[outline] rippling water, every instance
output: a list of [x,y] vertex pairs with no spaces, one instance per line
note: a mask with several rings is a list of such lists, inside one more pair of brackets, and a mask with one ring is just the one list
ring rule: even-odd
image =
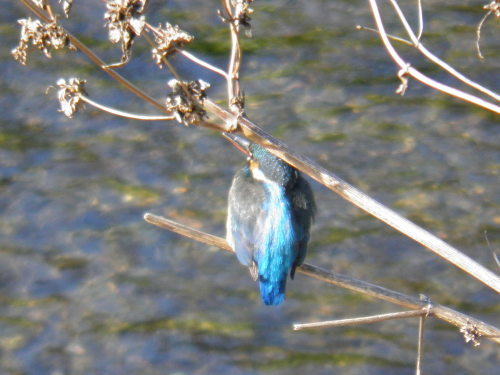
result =
[[[398,310],[394,307],[298,275],[289,285],[287,302],[279,309],[262,306],[257,287],[234,257],[146,224],[141,218],[145,211],[163,215],[215,234],[224,235],[226,195],[233,174],[243,163],[242,157],[216,133],[169,123],[142,123],[114,118],[89,107],[70,121],[58,113],[53,91],[46,96],[44,91],[61,77],[87,78],[90,97],[107,105],[140,113],[155,113],[96,69],[81,55],[55,53],[50,61],[32,52],[29,67],[20,66],[9,57],[19,33],[15,20],[28,14],[20,5],[8,4],[2,12],[0,158],[0,373],[5,374],[260,374],[414,374],[417,321],[396,321],[366,326],[293,333],[292,323],[360,316]],[[500,155],[498,117],[435,92],[412,80],[405,97],[396,96],[396,70],[375,34],[354,29],[357,24],[369,26],[373,23],[365,1],[255,1],[253,39],[243,41],[242,83],[247,99],[247,115],[262,127],[364,191],[453,244],[481,263],[494,268],[485,233],[494,251],[500,245],[498,179]],[[424,293],[439,302],[498,325],[498,296],[487,288],[313,182],[319,209],[307,261],[311,263],[413,295]],[[484,26],[482,46],[485,61],[475,58],[475,26],[482,16],[481,1],[425,3],[425,45],[477,81],[498,86],[498,27],[492,17]],[[497,374],[499,348],[485,340],[478,349],[464,343],[456,329],[431,319],[427,327],[424,372],[438,374]],[[217,1],[150,2],[152,24],[175,21],[199,38],[190,50],[218,66],[226,67],[229,35],[216,16]],[[100,2],[75,1],[73,23],[62,21],[109,62],[119,60],[119,47],[106,44]],[[131,64],[119,71],[158,98],[164,96],[169,75],[151,64],[146,44],[138,41]],[[184,76],[212,82],[209,95],[224,102],[224,82],[177,57],[174,62]],[[430,76],[452,84],[451,78],[403,46],[400,51]],[[392,33],[403,35],[388,7],[383,10]],[[407,14],[415,14],[413,2],[403,2]]]

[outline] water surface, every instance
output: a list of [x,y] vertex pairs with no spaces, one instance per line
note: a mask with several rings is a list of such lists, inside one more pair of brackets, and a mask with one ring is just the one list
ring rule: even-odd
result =
[[[287,302],[280,308],[263,307],[255,285],[235,257],[149,225],[141,219],[144,212],[160,214],[217,235],[224,235],[226,195],[233,175],[244,158],[216,133],[169,123],[142,123],[115,118],[90,108],[69,120],[58,113],[54,93],[43,93],[61,77],[77,76],[87,80],[90,97],[107,105],[140,113],[156,113],[92,66],[82,55],[54,53],[52,61],[32,52],[29,67],[22,67],[9,57],[18,35],[16,19],[28,15],[21,5],[8,4],[2,13],[0,158],[0,373],[12,375],[111,374],[375,374],[414,374],[417,321],[396,321],[367,326],[293,333],[292,323],[344,318],[393,311],[398,308],[300,276],[288,285]],[[494,269],[485,231],[494,250],[500,247],[498,181],[500,154],[499,118],[411,81],[405,97],[396,96],[396,69],[375,34],[355,30],[357,24],[373,26],[365,1],[316,1],[255,1],[253,40],[243,40],[244,62],[241,73],[249,118],[297,150],[460,249],[479,262]],[[383,225],[316,183],[312,183],[320,209],[313,230],[308,262],[416,296],[422,292],[436,301],[498,325],[498,296],[409,239]],[[476,80],[498,90],[498,39],[493,18],[484,25],[482,47],[485,61],[475,57],[475,26],[482,16],[480,1],[426,3],[424,43],[438,55]],[[456,329],[434,320],[428,321],[424,372],[439,374],[495,374],[498,367],[498,348],[485,340],[478,349],[464,343]],[[220,67],[226,66],[229,35],[216,16],[217,1],[150,2],[152,23],[176,22],[199,38],[190,50]],[[100,2],[74,2],[74,22],[63,21],[108,62],[119,60],[119,47],[106,44]],[[150,63],[147,45],[138,41],[131,64],[119,71],[157,98],[164,97],[169,74]],[[211,81],[210,96],[224,104],[225,85],[218,77],[175,57],[174,62],[185,78]],[[408,48],[401,47],[402,54],[431,76],[448,83],[455,82]],[[387,7],[387,23],[393,33],[402,35]],[[409,14],[414,14],[413,2],[403,3]]]

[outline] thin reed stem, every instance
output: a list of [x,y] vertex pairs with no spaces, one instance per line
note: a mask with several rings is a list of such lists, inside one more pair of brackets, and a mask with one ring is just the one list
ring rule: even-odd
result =
[[351,325],[371,324],[389,320],[410,318],[419,317],[428,313],[425,309],[418,309],[420,310],[415,310],[381,314],[363,317],[335,320],[318,322],[308,323],[298,323],[293,325],[293,330],[301,330],[315,328],[327,328],[344,326]]
[[175,116],[164,116],[159,115],[157,116],[136,114],[115,109],[98,103],[85,96],[79,95],[80,99],[90,105],[107,113],[117,116],[135,120],[148,121],[160,121],[175,120]]

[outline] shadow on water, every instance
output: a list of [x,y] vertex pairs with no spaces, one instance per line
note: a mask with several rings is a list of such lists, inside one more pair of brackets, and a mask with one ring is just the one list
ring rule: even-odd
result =
[[[287,303],[276,309],[261,305],[257,287],[234,257],[143,223],[142,214],[148,210],[218,235],[224,234],[226,195],[233,174],[244,161],[217,133],[167,123],[141,123],[113,118],[88,107],[69,121],[58,113],[53,91],[45,95],[46,86],[75,75],[87,80],[91,97],[99,102],[138,113],[154,112],[88,64],[80,54],[56,53],[50,61],[34,51],[26,68],[12,61],[9,51],[18,43],[16,19],[28,15],[21,6],[5,7],[0,30],[4,47],[1,51],[0,183],[0,373],[12,375],[113,374],[332,374],[414,374],[417,321],[397,321],[359,327],[293,333],[292,323],[368,315],[397,310],[393,307],[300,276],[288,284]],[[355,30],[357,24],[370,26],[373,22],[364,2],[318,0],[306,2],[255,2],[253,39],[243,39],[244,59],[241,76],[250,118],[291,146],[464,251],[481,263],[493,266],[484,231],[494,251],[499,248],[498,174],[500,134],[496,117],[411,82],[405,98],[393,94],[398,84],[395,68],[374,34]],[[412,242],[364,214],[317,184],[312,184],[320,208],[313,230],[308,262],[413,295],[422,294],[498,325],[499,308],[496,295]],[[475,57],[475,26],[482,15],[480,4],[447,2],[427,5],[424,44],[478,81],[491,83],[498,70],[498,52],[490,23],[484,26],[482,47],[486,60],[478,62]],[[454,328],[429,320],[424,368],[428,373],[497,374],[498,354],[494,345],[485,341],[477,351],[466,345]],[[198,38],[191,51],[221,67],[227,66],[228,32],[218,19],[212,2],[151,2],[152,23],[178,22]],[[109,62],[120,59],[119,47],[107,44],[99,9],[91,2],[76,2],[74,23],[63,21]],[[164,96],[169,75],[149,63],[149,49],[139,41],[132,62],[120,72],[158,98]],[[223,100],[226,88],[220,79],[175,57],[173,61],[189,79],[200,78],[211,82],[210,96]],[[431,76],[448,81],[441,71],[418,58],[415,63]]]

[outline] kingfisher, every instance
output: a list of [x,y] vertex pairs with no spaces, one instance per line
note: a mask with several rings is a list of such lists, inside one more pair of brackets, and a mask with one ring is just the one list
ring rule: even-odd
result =
[[226,226],[226,240],[235,252],[240,263],[248,267],[253,280],[259,282],[261,298],[265,305],[280,305],[285,299],[285,291],[288,274],[293,280],[296,268],[302,264],[306,255],[311,225],[316,209],[313,195],[310,185],[296,169],[272,154],[263,147],[234,134],[222,133],[238,149],[247,155],[247,165],[235,174],[228,196],[228,212]]

